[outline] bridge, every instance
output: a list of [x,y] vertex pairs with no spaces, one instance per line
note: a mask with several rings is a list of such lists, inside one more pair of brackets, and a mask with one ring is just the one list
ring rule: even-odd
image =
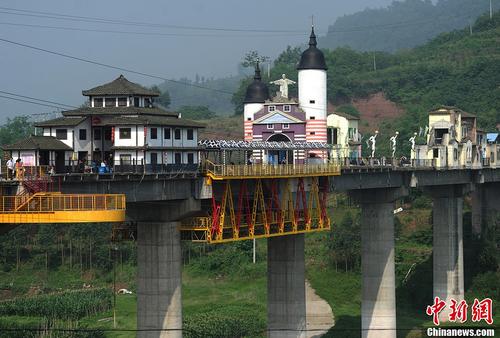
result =
[[[345,161],[319,164],[216,164],[207,160],[203,166],[178,170],[147,172],[143,170],[105,174],[74,173],[54,176],[60,183],[60,191],[70,196],[77,194],[100,194],[107,197],[125,193],[127,221],[137,229],[138,259],[137,292],[137,323],[140,337],[182,337],[182,277],[181,240],[202,241],[210,243],[218,243],[257,238],[268,238],[268,337],[303,337],[306,329],[305,296],[304,233],[329,230],[331,225],[326,209],[326,196],[334,192],[347,192],[361,207],[362,269],[362,337],[396,337],[396,311],[394,253],[394,202],[407,195],[411,189],[421,188],[433,198],[433,273],[434,295],[446,300],[464,298],[463,240],[462,227],[463,197],[472,193],[473,211],[473,231],[477,236],[481,236],[481,224],[490,222],[500,209],[496,195],[500,189],[500,170],[495,167],[451,168],[413,163],[403,165],[394,161],[374,161],[365,165],[352,165]],[[14,189],[16,182],[4,182],[4,188]],[[76,206],[97,204],[81,201]],[[17,222],[30,222],[20,218]],[[65,205],[61,200],[56,205]]]

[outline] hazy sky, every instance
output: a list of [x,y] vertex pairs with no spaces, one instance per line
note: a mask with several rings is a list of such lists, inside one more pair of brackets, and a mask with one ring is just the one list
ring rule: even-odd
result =
[[[167,78],[194,77],[195,75],[220,77],[236,73],[238,63],[247,50],[258,50],[261,54],[275,57],[288,45],[297,45],[307,42],[312,14],[318,34],[324,34],[337,17],[370,7],[374,8],[389,5],[393,0],[263,0],[243,1],[227,0],[141,1],[119,0],[24,0],[2,0],[0,4],[0,38],[156,75]],[[20,47],[0,41],[0,58],[1,62],[0,91],[4,91],[78,106],[84,101],[80,91],[109,81],[118,76],[121,72],[79,62]],[[54,109],[0,98],[0,122],[13,115],[49,112]],[[30,12],[14,12],[10,9],[17,9],[85,17],[124,21],[129,24],[110,24],[91,22],[96,20],[77,18],[66,20],[55,19],[53,15]],[[162,81],[123,72],[130,80],[146,85],[151,85]],[[267,31],[263,32],[233,32],[221,30],[179,29],[171,26],[180,26]],[[112,33],[103,31],[135,32],[146,34]],[[43,28],[38,26],[62,27],[66,29]]]

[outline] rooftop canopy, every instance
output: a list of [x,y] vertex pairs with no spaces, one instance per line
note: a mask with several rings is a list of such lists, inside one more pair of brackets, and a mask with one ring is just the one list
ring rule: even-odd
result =
[[147,96],[159,96],[159,93],[150,89],[148,89],[136,83],[131,82],[122,75],[121,74],[118,78],[108,83],[86,90],[82,91],[83,96],[96,96],[119,95],[127,95],[134,96],[132,95]]
[[12,144],[8,145],[2,147],[3,150],[65,150],[69,151],[73,149],[61,141],[52,136],[39,136],[31,135],[30,137],[23,139]]
[[296,150],[319,149],[329,149],[333,146],[323,142],[280,142],[258,141],[252,141],[252,142],[237,140],[200,140],[198,144],[200,147],[209,150],[247,150],[252,149],[261,150],[270,149],[268,150],[279,149]]

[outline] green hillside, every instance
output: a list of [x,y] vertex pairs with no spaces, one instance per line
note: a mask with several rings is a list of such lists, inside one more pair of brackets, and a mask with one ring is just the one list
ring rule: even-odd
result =
[[[386,8],[368,9],[338,18],[333,25],[329,26],[328,33],[319,41],[322,46],[332,49],[345,46],[361,51],[382,51],[393,52],[401,49],[414,47],[425,43],[439,34],[461,28],[469,24],[470,20],[474,20],[489,9],[489,0],[439,0],[434,4],[429,0],[407,0],[403,1],[395,1]],[[492,7],[496,10],[500,9],[499,1],[492,1]]]

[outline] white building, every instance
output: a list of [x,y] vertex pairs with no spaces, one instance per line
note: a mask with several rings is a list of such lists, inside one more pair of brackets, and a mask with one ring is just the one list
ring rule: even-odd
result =
[[56,172],[63,172],[69,168],[83,162],[89,165],[93,163],[99,165],[102,161],[109,167],[113,167],[117,170],[133,165],[145,165],[148,170],[160,170],[168,165],[198,164],[198,129],[205,127],[199,123],[183,119],[176,113],[168,112],[155,106],[154,101],[158,93],[127,80],[122,74],[112,82],[81,92],[88,97],[89,106],[62,112],[63,117],[35,124],[41,131],[41,135],[55,138],[68,146],[70,151],[66,151],[63,157],[51,158],[48,164],[56,167]]

